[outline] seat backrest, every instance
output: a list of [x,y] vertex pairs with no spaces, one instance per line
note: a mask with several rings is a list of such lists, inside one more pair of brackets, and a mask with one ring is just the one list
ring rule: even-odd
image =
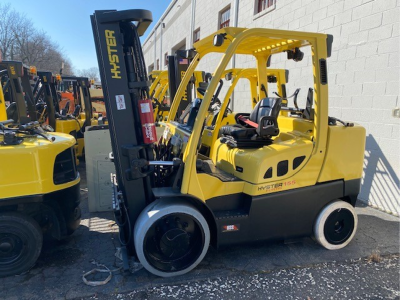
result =
[[281,108],[281,98],[277,98],[267,97],[269,98],[264,98],[258,102],[250,114],[249,119],[251,121],[258,123],[261,118],[261,117],[266,116],[278,117],[279,112]]
[[16,102],[12,102],[6,109],[7,119],[13,119],[16,123],[18,120],[18,113],[17,106]]

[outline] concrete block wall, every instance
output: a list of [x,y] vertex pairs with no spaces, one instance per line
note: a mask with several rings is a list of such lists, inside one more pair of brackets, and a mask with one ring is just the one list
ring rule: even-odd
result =
[[[356,122],[364,126],[367,130],[364,172],[360,200],[385,211],[398,215],[400,211],[400,119],[392,117],[392,109],[399,106],[399,30],[400,0],[276,0],[275,9],[255,18],[255,0],[239,0],[238,27],[266,27],[270,28],[328,33],[334,36],[332,56],[328,59],[329,87],[329,114],[342,119]],[[178,0],[171,12],[165,18],[166,27],[163,32],[163,48],[170,53],[174,46],[184,38],[188,44],[190,34],[191,0]],[[233,13],[236,0],[196,0],[195,29],[200,28],[200,38],[210,35],[218,29],[218,21],[219,11],[231,4],[231,26],[233,21]],[[304,60],[299,63],[288,61],[282,56],[273,58],[271,68],[290,68],[288,95],[298,87],[303,88],[299,96],[304,101],[308,87],[312,87],[312,75],[310,65],[310,53],[306,52]],[[234,111],[250,111],[250,103],[247,83],[243,81],[235,89]],[[212,72],[217,65],[221,56],[211,55],[199,64],[199,69]],[[154,50],[151,36],[143,46],[147,65],[154,63]],[[255,67],[254,59],[237,55],[236,67]]]

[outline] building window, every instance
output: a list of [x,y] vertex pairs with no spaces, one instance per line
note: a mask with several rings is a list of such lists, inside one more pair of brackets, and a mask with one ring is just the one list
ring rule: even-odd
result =
[[220,16],[219,29],[221,29],[225,27],[229,27],[230,21],[230,6],[220,12]]
[[154,69],[154,64],[150,64],[152,65],[148,66],[148,73],[151,73]]
[[167,51],[164,55],[164,66],[167,66],[168,64],[168,53]]
[[159,59],[157,59],[157,66],[156,70],[160,70],[160,66]]
[[200,28],[198,28],[198,29],[194,31],[193,35],[193,39],[194,43],[200,40]]
[[276,1],[277,0],[255,0],[254,15],[255,15],[254,18],[255,19],[275,9]]

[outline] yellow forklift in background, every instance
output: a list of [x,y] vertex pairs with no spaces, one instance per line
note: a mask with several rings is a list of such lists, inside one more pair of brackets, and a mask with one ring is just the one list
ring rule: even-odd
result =
[[[73,114],[66,114],[66,117],[70,119],[73,118],[79,123],[79,129],[71,133],[76,136],[77,142],[77,157],[79,158],[84,157],[84,134],[86,127],[90,126],[103,125],[107,123],[106,118],[100,113],[94,112],[93,109],[90,91],[90,82],[87,77],[67,76],[62,76],[61,82],[62,81],[64,85],[72,85],[73,89],[74,99],[74,105],[75,109]],[[66,119],[61,117],[60,120]]]
[[[36,115],[30,112],[26,105],[30,101],[25,97],[31,93],[31,87],[23,84],[27,68],[20,62],[0,62],[0,67],[8,72],[0,71],[1,76],[5,84],[0,91],[0,156],[1,160],[0,169],[0,277],[18,274],[29,270],[35,263],[40,254],[44,238],[62,239],[73,233],[78,227],[80,223],[80,178],[76,167],[74,149],[75,139],[69,135],[44,131],[38,121],[31,121]],[[5,89],[11,104],[15,103],[16,113],[12,113],[16,120],[4,118],[4,91]]]
[[6,99],[5,101],[3,91],[3,86],[0,80],[0,122],[2,121],[6,121],[7,119],[6,103]]
[[0,121],[4,121],[7,120],[7,116],[6,109],[5,100],[3,92],[3,87],[2,89],[1,80],[0,83]]
[[[172,88],[172,94],[175,90],[170,86],[169,81],[172,77],[175,84],[180,82],[181,77],[175,74],[170,74],[175,72],[173,67],[172,70],[158,71],[154,71],[149,75],[151,83],[149,90],[149,93],[153,102],[154,118],[156,122],[161,122],[165,121],[172,103],[170,94]],[[196,97],[202,97],[198,89],[200,86],[204,86],[205,82],[205,72],[199,71],[195,71],[191,80],[188,84],[188,88],[184,96],[185,99],[189,98],[188,102],[190,103],[192,98],[192,94],[196,94]],[[176,56],[169,56],[169,60],[177,60],[180,59]]]
[[[76,154],[77,158],[84,157],[84,138],[83,136],[86,126],[94,125],[98,125],[98,118],[94,118],[89,91],[90,84],[88,78],[71,76],[64,76],[58,80],[51,72],[43,71],[38,71],[38,75],[39,79],[37,83],[40,87],[35,95],[35,102],[43,104],[40,112],[41,122],[47,122],[55,131],[72,135],[76,140]],[[69,82],[74,86],[75,97],[74,110],[72,114],[69,113],[69,101],[64,106],[61,110],[59,104],[59,96],[57,92],[57,87],[62,81]]]
[[[153,113],[148,106],[149,88],[139,36],[143,34],[152,19],[151,13],[143,10],[95,11],[91,19],[109,122],[115,168],[114,185],[114,208],[120,231],[124,264],[128,266],[128,255],[136,255],[144,267],[153,274],[165,277],[185,274],[197,266],[204,258],[210,244],[217,248],[234,244],[256,241],[312,236],[324,247],[331,250],[344,248],[353,238],[357,227],[357,216],[354,209],[361,182],[365,141],[365,129],[358,125],[328,116],[328,69],[327,59],[331,53],[333,37],[325,34],[256,28],[224,28],[194,44],[194,49],[188,50],[186,56],[191,62],[176,92],[161,141],[157,145],[150,141],[147,129],[153,126],[148,118]],[[257,96],[259,100],[249,115],[236,115],[237,123],[222,126],[219,131],[220,136],[213,145],[214,151],[210,158],[199,153],[201,138],[208,112],[228,63],[234,54],[247,55],[255,59],[257,68]],[[283,96],[265,96],[262,86],[267,86],[267,62],[270,57],[282,53],[295,62],[303,60],[303,47],[310,48],[313,86],[308,94],[306,108],[282,107]],[[204,94],[203,99],[197,98],[192,102],[188,117],[180,120],[182,108],[188,106],[184,94],[198,64],[208,53],[221,53],[222,57]],[[109,50],[118,58],[110,61]]]
[[[16,121],[21,122],[20,118],[25,120],[28,116],[33,121],[37,121],[37,116],[33,93],[31,87],[30,81],[36,74],[36,69],[33,67],[29,67],[22,64],[22,62],[14,61],[0,61],[0,69],[1,83],[5,100],[8,104],[6,108],[7,119],[13,119]],[[24,89],[24,93],[18,93],[19,89],[19,85]],[[17,99],[18,96],[22,99]]]

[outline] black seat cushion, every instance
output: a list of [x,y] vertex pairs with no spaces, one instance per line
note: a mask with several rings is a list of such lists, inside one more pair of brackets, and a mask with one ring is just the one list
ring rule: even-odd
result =
[[234,124],[236,125],[228,125],[221,127],[220,132],[221,135],[224,135],[231,136],[236,139],[244,139],[253,137],[256,133],[256,128],[247,128],[238,124]]
[[[281,98],[265,98],[260,101],[257,104],[248,116],[248,120],[258,124],[258,129],[250,125],[246,124],[238,119],[239,115],[235,116],[236,121],[240,124],[221,126],[220,133],[222,136],[221,141],[233,147],[248,147],[250,148],[261,147],[272,143],[271,136],[276,136],[279,132],[276,121],[281,105]],[[271,126],[266,125],[272,130],[265,130],[265,122],[260,120],[264,117],[270,117],[274,120],[266,122],[272,122]],[[259,128],[263,129],[261,132]]]

